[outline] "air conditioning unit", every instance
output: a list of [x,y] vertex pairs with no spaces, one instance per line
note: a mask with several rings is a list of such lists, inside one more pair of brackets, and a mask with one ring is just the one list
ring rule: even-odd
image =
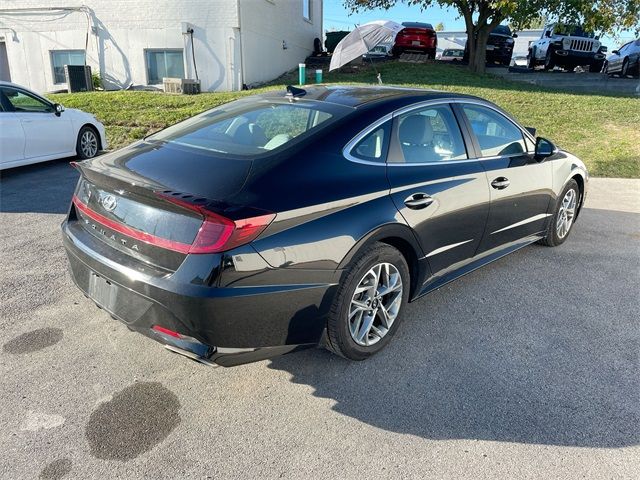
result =
[[175,78],[165,77],[163,80],[164,91],[167,93],[184,94],[199,94],[201,90],[200,84],[200,80]]
[[69,93],[92,91],[93,89],[93,84],[92,80],[91,67],[87,65],[65,65],[64,68],[66,82]]

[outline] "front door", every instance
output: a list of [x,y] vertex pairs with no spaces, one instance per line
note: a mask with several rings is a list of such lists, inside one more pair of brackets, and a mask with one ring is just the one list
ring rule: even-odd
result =
[[518,126],[500,112],[490,107],[476,104],[462,104],[459,108],[463,112],[472,133],[476,147],[482,156],[490,187],[491,205],[486,230],[478,250],[478,254],[533,235],[541,234],[545,230],[551,211],[553,193],[552,186],[552,164],[548,161],[540,162],[534,158],[534,144],[522,131]]
[[387,164],[387,173],[393,200],[403,218],[414,229],[434,275],[473,256],[480,242],[484,230],[489,208],[489,191],[486,174],[481,163],[468,153],[459,124],[449,104],[441,103],[418,108],[395,117]]
[[73,130],[70,118],[64,114],[56,115],[52,104],[48,103],[26,91],[10,87],[1,87],[4,96],[11,106],[16,117],[20,120],[25,136],[26,143],[24,155],[26,159],[65,154],[73,152],[76,139],[73,134]]

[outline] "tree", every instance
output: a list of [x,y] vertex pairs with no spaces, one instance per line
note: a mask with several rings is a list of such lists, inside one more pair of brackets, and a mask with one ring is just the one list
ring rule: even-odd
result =
[[[503,21],[509,20],[516,29],[525,28],[541,16],[553,17],[566,23],[582,24],[585,30],[600,33],[614,33],[619,30],[633,28],[640,31],[640,0],[467,0],[403,0],[406,4],[419,6],[423,10],[435,4],[456,9],[465,22],[467,37],[467,47],[469,54],[469,66],[472,71],[481,72],[485,71],[486,55],[486,47],[490,32]],[[377,8],[388,9],[396,4],[399,0],[344,0],[345,6],[355,12],[362,10]]]
[[435,31],[439,31],[437,32],[443,31],[445,30],[445,26],[443,22],[439,22],[435,27]]

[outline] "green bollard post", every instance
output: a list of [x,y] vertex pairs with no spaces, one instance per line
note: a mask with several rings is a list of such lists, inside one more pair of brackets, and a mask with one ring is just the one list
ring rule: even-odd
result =
[[299,67],[299,85],[305,85],[306,75],[306,64],[300,62]]
[[322,69],[319,69],[315,70],[315,82],[318,83],[322,83],[322,76],[323,72]]

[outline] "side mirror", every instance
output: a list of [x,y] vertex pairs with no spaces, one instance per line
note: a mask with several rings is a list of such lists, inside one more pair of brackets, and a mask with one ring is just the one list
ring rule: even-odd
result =
[[512,38],[518,38],[518,34],[514,32],[512,35]]
[[64,110],[64,108],[61,104],[57,103],[53,105],[54,109],[54,112],[56,116],[60,116],[61,114]]
[[619,50],[614,50],[610,53],[617,55],[619,55],[620,51],[619,53]]
[[546,158],[551,156],[557,152],[557,147],[550,141],[541,137],[536,138],[535,153],[535,158],[540,161]]
[[550,38],[551,36],[551,31],[547,30],[544,35],[546,37]]

